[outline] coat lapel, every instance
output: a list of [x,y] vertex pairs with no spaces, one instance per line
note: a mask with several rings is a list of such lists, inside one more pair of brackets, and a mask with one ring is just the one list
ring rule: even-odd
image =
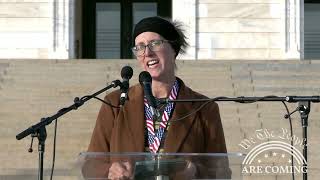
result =
[[[125,144],[123,148],[118,149],[123,152],[128,148],[125,148],[128,144],[133,144],[134,147],[129,148],[131,151],[140,152],[145,152],[145,138],[144,134],[145,130],[144,109],[143,96],[143,90],[140,85],[136,85],[131,89],[129,91],[128,100],[123,108],[123,119],[127,121],[122,123],[126,124],[124,125],[120,133],[127,133],[127,136],[121,136],[129,138],[130,139],[121,139],[119,143],[121,144]],[[196,113],[194,113],[189,116],[181,120],[175,122],[171,122],[171,124],[167,133],[164,146],[165,152],[179,152],[180,148],[191,129],[193,124],[195,120]],[[176,120],[186,115],[195,110],[194,103],[188,102],[179,102],[181,103],[176,103],[174,111],[170,120]],[[190,99],[195,98],[191,90],[185,86],[183,82],[179,80],[180,84],[180,88],[179,93],[177,99]],[[133,141],[129,143],[122,143],[130,141]]]
[[140,85],[137,85],[130,89],[128,95],[129,99],[123,109],[124,118],[127,122],[124,124],[128,125],[124,127],[127,128],[123,131],[127,131],[129,133],[128,135],[129,139],[125,139],[123,140],[124,142],[128,141],[132,141],[133,142],[127,144],[131,144],[133,143],[135,147],[133,147],[134,151],[139,152],[143,152],[145,147],[144,146],[145,139],[144,134],[145,129],[144,114],[143,92],[143,91]]
[[[196,113],[194,113],[187,117],[178,121],[174,121],[188,114],[194,110],[193,103],[189,102],[180,102],[175,104],[175,108],[171,119],[169,120],[173,120],[169,128],[164,147],[166,153],[167,152],[173,152],[171,153],[179,152],[179,150],[185,139],[190,131],[195,120]],[[180,81],[180,87],[179,94],[177,98],[178,99],[189,99],[194,98],[191,93],[191,90],[187,88],[181,80]]]

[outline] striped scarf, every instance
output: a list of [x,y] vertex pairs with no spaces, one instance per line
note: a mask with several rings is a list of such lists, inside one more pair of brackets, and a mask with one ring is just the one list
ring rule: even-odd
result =
[[[148,131],[148,138],[149,148],[151,152],[156,153],[159,149],[161,142],[161,141],[166,130],[167,126],[170,116],[173,111],[174,103],[172,102],[168,103],[165,108],[161,118],[160,126],[159,126],[158,130],[154,130],[154,122],[150,107],[147,101],[146,97],[144,97],[145,115],[146,123]],[[177,97],[179,86],[177,79],[174,83],[173,87],[169,96],[170,101],[171,100],[175,100]]]

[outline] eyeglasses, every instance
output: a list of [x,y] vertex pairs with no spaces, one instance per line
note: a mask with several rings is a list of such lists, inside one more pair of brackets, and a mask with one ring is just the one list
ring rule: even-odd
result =
[[161,50],[162,46],[163,48],[163,43],[166,42],[170,42],[166,40],[153,40],[151,41],[146,45],[142,44],[135,45],[137,46],[132,47],[132,52],[133,52],[135,56],[140,56],[144,55],[146,48],[146,47],[150,48],[148,49],[154,52]]

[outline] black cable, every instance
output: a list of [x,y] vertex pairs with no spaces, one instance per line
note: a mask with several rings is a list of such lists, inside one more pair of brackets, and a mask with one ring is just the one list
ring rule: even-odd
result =
[[100,101],[114,108],[121,108],[118,106],[112,105],[111,103],[106,101],[94,96],[88,95],[86,96],[84,96],[80,99],[83,100],[85,98],[90,98],[91,97]]
[[57,130],[57,120],[59,119],[55,119],[54,135],[53,152],[52,166],[51,171],[50,180],[52,180],[54,169],[55,165],[55,161],[56,147],[56,136],[57,132],[56,134]]
[[[286,116],[289,120],[290,129],[291,135],[291,148],[292,152],[291,157],[291,163],[292,167],[294,167],[293,146],[293,133],[292,122],[291,115],[286,103],[283,101],[281,101],[285,107],[287,112],[287,116]],[[278,97],[276,96],[270,95],[272,96],[265,96],[254,101],[244,101],[239,103],[252,103],[263,100],[265,98]],[[292,173],[292,179],[295,180],[295,174],[293,170]]]
[[213,102],[219,99],[225,98],[227,97],[215,97],[217,98],[210,99],[202,104],[197,108],[189,113],[180,118],[174,120],[170,120],[170,122],[174,122],[182,120],[185,118],[186,118],[191,115],[199,111],[200,110],[206,105],[211,102]]
[[[169,120],[172,122],[174,122],[182,120],[202,109],[204,106],[211,102],[212,102],[216,101],[220,99],[224,99],[228,97],[223,96],[219,96],[221,97],[218,97],[210,99],[201,105],[198,107],[200,108],[198,108],[193,111],[192,111],[189,113],[180,118],[173,120]],[[266,98],[269,98],[276,97],[278,96],[271,95],[269,96],[265,96],[258,99],[257,100],[247,101],[239,100],[241,101],[236,101],[234,102],[243,103],[254,103],[262,100]],[[240,98],[242,97],[237,97]]]
[[[57,126],[57,119],[55,119],[54,135],[53,152],[52,166],[51,169],[50,180],[52,180],[53,176],[54,169],[55,165],[55,161],[56,147],[56,142]],[[81,101],[85,99],[86,98],[93,98],[98,100],[114,108],[121,108],[118,106],[112,105],[111,103],[94,96],[90,95],[86,95],[88,96],[83,96],[80,100]],[[68,108],[63,108],[59,110],[59,112],[62,111],[66,110]],[[77,99],[79,100],[79,98],[75,98]]]
[[199,106],[200,107],[196,109],[187,114],[180,118],[174,120],[170,120],[170,122],[174,122],[182,120],[185,118],[188,118],[186,117],[190,116],[200,110],[206,105],[211,102],[213,101],[208,101],[206,102]]
[[[169,120],[172,122],[174,122],[182,120],[195,113],[202,109],[203,107],[211,102],[213,102],[226,97],[215,97],[217,98],[209,99],[204,103],[194,110],[180,118],[173,120]],[[56,118],[55,123],[54,137],[53,152],[53,156],[51,173],[50,180],[52,180],[53,173],[54,169],[55,160],[56,142],[57,121],[57,119]],[[291,135],[291,148],[293,152],[293,134],[292,121],[289,110],[285,102],[283,100],[282,102],[286,109],[288,115],[290,127]],[[97,97],[88,95],[89,96],[84,96],[80,99],[82,100],[85,98],[89,98],[91,97],[96,99],[114,108],[121,108],[118,106],[112,105],[111,103],[103,100]],[[263,100],[264,98],[277,97],[272,95],[270,96],[265,96],[256,100],[248,101],[237,101],[235,102],[242,103],[254,103]],[[291,155],[291,161],[292,167],[294,166],[293,157],[293,155]],[[293,170],[292,172],[292,178],[293,180],[295,179],[294,172]]]
[[[224,97],[215,97],[217,98],[209,99],[204,103],[194,110],[180,118],[173,120],[169,120],[172,122],[174,122],[182,120],[191,115],[202,109],[204,106],[211,102],[216,101],[222,98],[226,98]],[[287,105],[284,101],[281,101],[285,107],[286,109],[289,121],[291,136],[291,147],[292,153],[293,151],[293,134],[292,121],[291,117],[290,112]],[[254,103],[263,100],[264,98],[277,97],[272,95],[270,96],[265,96],[256,100],[248,101],[236,101],[239,103]],[[293,153],[291,155],[291,164],[293,168],[294,166],[294,160]],[[292,173],[292,180],[295,180],[295,174],[293,170]]]
[[[55,165],[55,161],[56,147],[56,142],[57,126],[57,119],[55,120],[54,135],[53,152],[52,166],[51,169],[50,180],[52,180],[53,176],[54,169]],[[97,97],[89,95],[85,96],[84,96],[80,99],[82,100],[86,98],[91,98],[91,97],[100,101],[114,108],[120,108],[119,106],[115,106],[113,105],[109,102],[103,100]],[[63,108],[58,111],[63,111],[67,108]]]
[[[292,123],[291,114],[288,108],[286,103],[283,101],[282,102],[284,105],[286,109],[287,113],[288,116],[285,117],[288,117],[289,121],[291,136],[291,151],[292,149],[291,154],[291,163],[292,167],[294,167],[294,163],[293,159],[294,161],[293,157],[294,159],[293,154],[293,132]],[[295,175],[293,170],[292,173],[292,179],[295,180]]]

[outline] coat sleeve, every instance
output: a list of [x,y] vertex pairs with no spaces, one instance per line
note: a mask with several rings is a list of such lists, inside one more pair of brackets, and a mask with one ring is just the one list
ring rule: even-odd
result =
[[[227,151],[223,129],[218,105],[214,102],[208,105],[204,110],[202,114],[202,118],[204,121],[205,129],[204,127],[205,135],[205,145],[206,153],[227,153]],[[231,171],[229,167],[229,161],[227,156],[217,156],[219,157],[214,157],[204,160],[197,168],[199,172],[200,176],[204,176],[212,178],[212,177],[219,178],[224,179],[222,178],[227,178],[227,179],[231,177]]]
[[[110,106],[103,103],[100,108],[94,129],[92,134],[90,143],[87,152],[110,152],[110,142],[116,111]],[[108,171],[110,167],[111,163],[109,158],[104,156],[102,153],[101,156],[90,156],[90,154],[84,158],[84,161],[82,165],[82,174],[85,179],[96,178],[106,178],[108,175]],[[112,102],[106,96],[104,100],[108,102]]]
[[203,118],[205,122],[204,122],[206,127],[205,130],[205,137],[207,137],[206,142],[206,152],[209,153],[227,153],[227,150],[225,140],[224,133],[220,116],[219,108],[217,104],[215,103],[211,103],[205,112],[205,114]]
[[[116,111],[111,107],[109,105],[103,104],[102,105],[100,109],[92,135],[90,143],[88,148],[88,152],[110,152],[110,143],[112,132],[112,130],[114,125],[115,115]],[[106,95],[105,101],[110,102],[111,102]]]

